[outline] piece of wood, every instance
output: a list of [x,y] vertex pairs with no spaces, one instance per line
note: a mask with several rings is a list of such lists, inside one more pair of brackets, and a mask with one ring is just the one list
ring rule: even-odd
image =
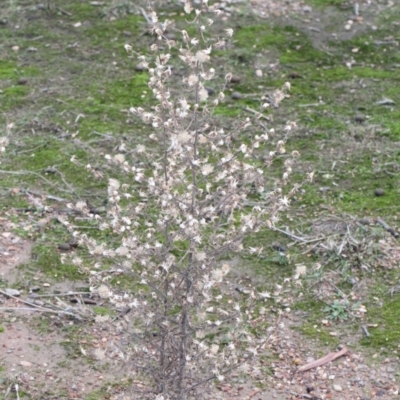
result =
[[304,372],[317,367],[322,366],[344,355],[348,352],[348,348],[344,346],[340,351],[336,352],[332,352],[319,359],[313,361],[309,363],[304,365],[297,370],[300,372]]

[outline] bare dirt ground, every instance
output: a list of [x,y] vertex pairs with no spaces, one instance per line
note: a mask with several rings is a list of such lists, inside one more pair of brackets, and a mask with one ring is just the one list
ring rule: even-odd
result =
[[[15,392],[15,384],[19,385],[21,391],[28,393],[33,398],[43,399],[74,398],[84,398],[85,395],[102,386],[103,381],[115,380],[110,367],[102,372],[103,353],[118,340],[118,336],[96,326],[83,326],[78,322],[59,318],[56,312],[48,317],[43,313],[40,317],[42,302],[36,301],[33,308],[21,301],[35,302],[26,293],[13,297],[8,296],[2,291],[0,297],[1,315],[1,323],[5,331],[0,336],[1,360],[7,373],[7,380],[0,382],[0,386],[6,393]],[[18,271],[18,266],[30,261],[32,245],[30,241],[22,239],[10,231],[16,226],[3,218],[1,222],[2,232],[0,238],[0,274],[10,287],[19,279],[24,278]],[[69,282],[51,285],[51,290],[61,294],[74,290],[76,283]],[[33,290],[42,294],[49,286],[38,273],[31,284]],[[71,353],[74,346],[78,346],[83,356],[90,356],[96,359],[96,364],[84,363]],[[70,338],[62,334],[63,327],[71,327],[77,324],[77,343],[70,343]],[[90,342],[84,339],[90,334]],[[7,398],[13,398],[11,393]]]

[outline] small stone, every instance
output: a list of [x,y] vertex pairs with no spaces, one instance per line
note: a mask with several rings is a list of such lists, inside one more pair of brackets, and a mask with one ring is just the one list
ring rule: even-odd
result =
[[131,37],[132,36],[132,32],[128,31],[124,31],[123,33],[125,37]]
[[273,242],[271,246],[272,246],[273,249],[279,252],[284,252],[282,253],[286,252],[286,248],[283,246],[278,242]]
[[395,369],[391,367],[387,367],[386,371],[389,373],[394,373],[395,371]]
[[50,283],[43,283],[43,286],[46,287],[50,287],[51,286]]
[[57,250],[64,251],[70,251],[71,249],[71,247],[69,243],[63,243],[59,244],[57,248],[59,249]]
[[237,100],[243,98],[243,95],[241,93],[237,92],[233,92],[231,96],[232,99]]
[[20,291],[15,289],[10,288],[6,288],[5,291],[5,293],[9,296],[19,297],[20,295]]
[[355,122],[360,123],[364,122],[365,120],[365,116],[361,114],[356,114],[354,118]]
[[145,71],[147,69],[143,63],[140,63],[135,66],[135,70],[139,72]]
[[77,248],[79,245],[78,240],[77,242],[76,238],[71,238],[69,242],[70,247],[73,248]]
[[205,87],[206,90],[209,96],[211,96],[215,94],[215,90],[213,88],[209,87]]
[[30,292],[37,292],[41,290],[42,289],[38,286],[34,286],[30,288]]
[[28,362],[29,361],[22,360],[21,362],[20,360],[20,365],[24,367],[28,368],[32,366],[32,363]]
[[326,192],[331,190],[331,188],[327,186],[325,187],[320,187],[319,190],[321,192]]
[[165,35],[168,40],[176,40],[176,36],[175,34],[171,32],[172,33],[168,33]]
[[26,85],[28,83],[28,79],[26,78],[19,78],[17,82],[19,86],[20,85]]
[[107,211],[106,207],[102,206],[101,206],[99,207],[98,207],[91,209],[90,210],[91,213],[97,215],[101,214],[105,214]]
[[381,188],[377,188],[374,193],[375,193],[375,196],[379,197],[384,195],[385,194],[383,189]]
[[231,83],[239,83],[241,81],[241,77],[237,75],[232,75],[230,82]]
[[338,392],[341,392],[343,390],[341,386],[337,384],[333,384],[333,389]]

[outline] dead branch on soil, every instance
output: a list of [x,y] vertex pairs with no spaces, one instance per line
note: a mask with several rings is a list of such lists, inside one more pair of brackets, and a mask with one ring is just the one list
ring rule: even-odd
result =
[[319,359],[313,361],[307,364],[306,364],[298,369],[298,372],[304,372],[309,370],[315,368],[322,366],[346,354],[348,352],[348,348],[347,347],[343,347],[340,351],[336,352],[332,352]]
[[397,232],[388,225],[383,219],[379,218],[377,218],[376,222],[382,226],[385,230],[391,234],[396,238],[400,237],[399,236],[399,233]]
[[[8,298],[11,298],[21,303],[31,306],[32,308],[7,307],[0,307],[0,310],[14,310],[35,311],[47,313],[60,314],[68,315],[81,321],[86,318],[86,317],[77,313],[69,311],[71,307],[67,305],[65,309],[55,310],[48,308],[43,307],[34,303],[24,300],[10,294],[8,294],[4,291],[0,290],[0,294],[1,294]],[[76,311],[78,310],[73,310]]]

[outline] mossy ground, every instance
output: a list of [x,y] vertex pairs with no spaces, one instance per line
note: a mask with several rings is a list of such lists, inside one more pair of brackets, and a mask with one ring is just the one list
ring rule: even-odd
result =
[[[229,125],[232,117],[244,115],[243,106],[258,109],[261,97],[289,80],[292,85],[291,95],[279,109],[268,115],[278,127],[288,120],[296,120],[299,128],[288,144],[288,150],[296,149],[301,152],[301,161],[294,176],[300,181],[305,172],[316,170],[314,183],[306,186],[293,204],[291,213],[284,221],[285,225],[306,229],[310,221],[329,213],[384,219],[395,228],[398,220],[400,115],[399,105],[400,56],[396,46],[389,39],[400,10],[395,7],[374,22],[378,29],[366,29],[360,34],[343,41],[332,39],[329,31],[326,35],[326,49],[317,46],[298,22],[272,23],[244,13],[232,19],[235,35],[229,49],[216,52],[217,76],[215,83],[217,89],[227,71],[232,69],[242,80],[229,88],[226,102],[215,110],[217,123]],[[135,8],[120,9],[110,22],[111,2],[100,8],[77,0],[65,2],[54,0],[44,10],[28,0],[22,8],[7,10],[7,23],[0,25],[0,33],[4,39],[1,48],[3,61],[0,65],[0,124],[16,123],[15,133],[2,161],[0,186],[3,212],[31,206],[22,190],[32,190],[74,201],[83,199],[98,207],[105,200],[105,183],[110,171],[102,171],[105,179],[95,180],[86,172],[69,161],[73,154],[83,163],[100,167],[99,158],[121,143],[132,145],[147,141],[148,131],[127,115],[130,106],[150,106],[154,104],[146,84],[147,74],[134,70],[135,62],[127,57],[122,45],[132,43],[137,51],[147,49],[154,39],[146,33],[145,21]],[[369,282],[368,290],[360,297],[368,312],[363,321],[378,324],[369,338],[360,339],[358,345],[390,351],[397,347],[400,340],[398,317],[400,306],[396,293],[391,297],[389,291],[400,278],[397,264],[390,270],[377,268],[366,272],[339,256],[330,258],[324,272],[333,272]],[[315,255],[305,254],[296,246],[290,247],[288,259],[269,247],[276,240],[287,246],[291,238],[267,230],[247,240],[248,245],[263,243],[265,251],[262,257],[245,259],[246,271],[239,269],[237,280],[248,279],[261,288],[268,288],[284,277],[292,277],[294,263],[310,264],[321,260]],[[28,235],[36,242],[31,263],[21,267],[28,276],[39,270],[52,279],[82,279],[82,273],[74,266],[61,263],[57,244],[68,240],[68,235],[59,224],[51,222],[43,229],[33,229]],[[292,308],[308,312],[304,322],[296,328],[304,335],[331,345],[338,343],[320,325],[326,304],[307,294]],[[345,22],[346,12],[339,7],[345,2],[338,0],[313,0],[308,3],[316,7],[336,6],[334,18]],[[358,328],[359,320],[334,321],[338,330]],[[112,283],[127,289],[136,285],[129,277],[118,277]],[[182,25],[182,17],[173,6],[163,12]],[[349,296],[353,289],[339,278],[338,287]],[[229,99],[229,90],[243,93],[243,100]],[[390,98],[395,105],[376,105],[383,98]],[[108,309],[97,307],[94,312],[99,315],[108,314]],[[384,189],[384,197],[373,196],[376,188]],[[305,281],[304,285],[313,285],[321,276]],[[263,69],[262,78],[256,76],[255,69]],[[327,186],[332,190],[322,192],[318,188]],[[362,122],[356,118],[357,114],[363,114]]]

